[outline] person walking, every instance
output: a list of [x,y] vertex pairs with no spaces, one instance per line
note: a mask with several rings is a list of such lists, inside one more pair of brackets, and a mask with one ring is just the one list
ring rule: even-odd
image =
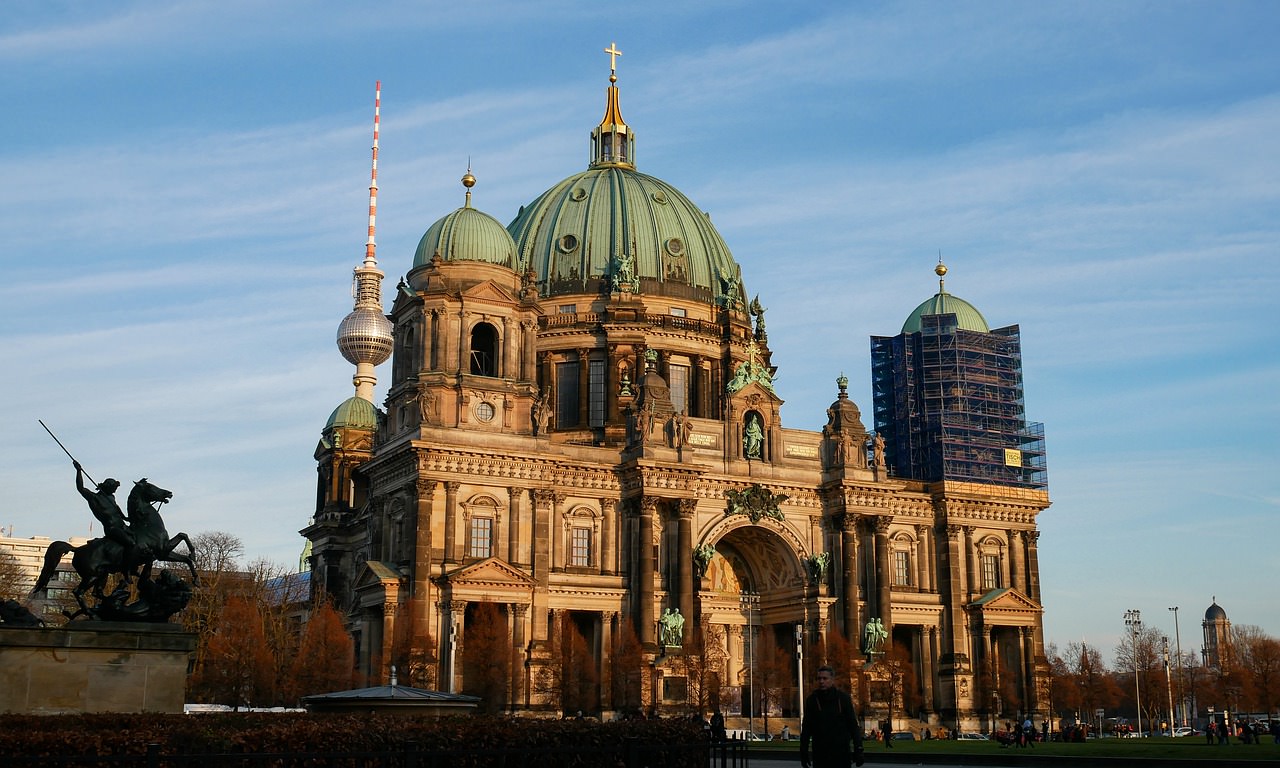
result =
[[864,762],[863,733],[850,695],[836,687],[834,668],[824,665],[817,670],[817,689],[806,698],[800,737],[800,755],[803,768],[847,768],[852,757],[853,765],[862,766]]

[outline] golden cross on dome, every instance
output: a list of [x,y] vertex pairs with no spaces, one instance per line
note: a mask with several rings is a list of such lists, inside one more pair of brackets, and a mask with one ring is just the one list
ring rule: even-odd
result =
[[616,72],[616,58],[622,54],[622,52],[616,49],[616,43],[611,42],[611,44],[609,48],[604,49],[604,52],[610,55],[611,76]]

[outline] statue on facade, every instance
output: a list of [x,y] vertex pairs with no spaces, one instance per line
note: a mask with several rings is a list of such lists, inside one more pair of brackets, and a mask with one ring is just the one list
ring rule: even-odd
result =
[[830,560],[830,554],[827,552],[821,552],[809,556],[807,559],[807,566],[811,583],[816,584],[822,583],[825,579]]
[[883,647],[888,637],[888,633],[878,616],[869,620],[865,626],[863,636],[863,651],[868,655],[873,655],[883,653]]
[[874,466],[878,469],[883,469],[885,466],[885,442],[882,436],[878,432],[873,434],[872,443],[872,447]]
[[622,253],[616,258],[617,266],[613,275],[613,291],[635,292],[634,259],[629,253]]
[[550,398],[544,393],[540,393],[535,396],[531,412],[535,434],[538,436],[546,436],[549,427],[551,415],[551,409]]
[[693,552],[693,560],[695,575],[699,579],[705,576],[710,563],[717,552],[713,544],[704,544],[695,548]]
[[682,632],[685,620],[678,609],[667,608],[660,620],[662,647],[682,647]]
[[673,415],[671,424],[672,432],[672,446],[677,449],[681,448],[687,444],[691,429],[689,421],[683,409]]

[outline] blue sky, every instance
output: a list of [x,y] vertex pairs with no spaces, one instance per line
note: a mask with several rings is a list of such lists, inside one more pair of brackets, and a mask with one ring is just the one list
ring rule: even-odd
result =
[[374,80],[383,80],[377,256],[391,286],[409,267],[418,238],[434,220],[463,203],[459,179],[471,159],[476,205],[504,222],[551,184],[586,167],[589,132],[602,114],[610,41],[617,41],[623,115],[638,133],[638,169],[673,183],[710,214],[765,307],[786,426],[819,429],[841,371],[869,420],[869,335],[894,335],[912,309],[935,291],[938,251],[951,270],[946,288],[977,306],[993,326],[1021,324],[1028,419],[1045,422],[1052,506],[1039,520],[1047,641],[1097,643],[1108,657],[1131,607],[1173,637],[1171,606],[1180,606],[1183,651],[1198,649],[1202,614],[1215,595],[1233,621],[1280,635],[1277,556],[1280,345],[1273,314],[1280,283],[1280,7],[1268,2],[685,3],[473,2],[215,2],[14,2],[0,16],[0,239],[7,278],[0,287],[6,426],[0,446],[0,524],[21,536],[86,534],[90,517],[74,490],[69,463],[35,420],[44,418],[96,478],[149,479],[176,492],[166,514],[170,530],[235,532],[253,555],[294,564],[314,497],[313,449],[330,410],[352,393],[350,368],[332,343],[338,322],[350,310],[349,275],[363,254]]

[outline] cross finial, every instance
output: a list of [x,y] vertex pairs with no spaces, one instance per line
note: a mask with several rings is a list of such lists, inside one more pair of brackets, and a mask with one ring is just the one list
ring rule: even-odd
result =
[[604,49],[604,52],[610,55],[611,81],[616,79],[616,58],[622,54],[622,52],[616,49],[616,43],[612,42],[609,48]]

